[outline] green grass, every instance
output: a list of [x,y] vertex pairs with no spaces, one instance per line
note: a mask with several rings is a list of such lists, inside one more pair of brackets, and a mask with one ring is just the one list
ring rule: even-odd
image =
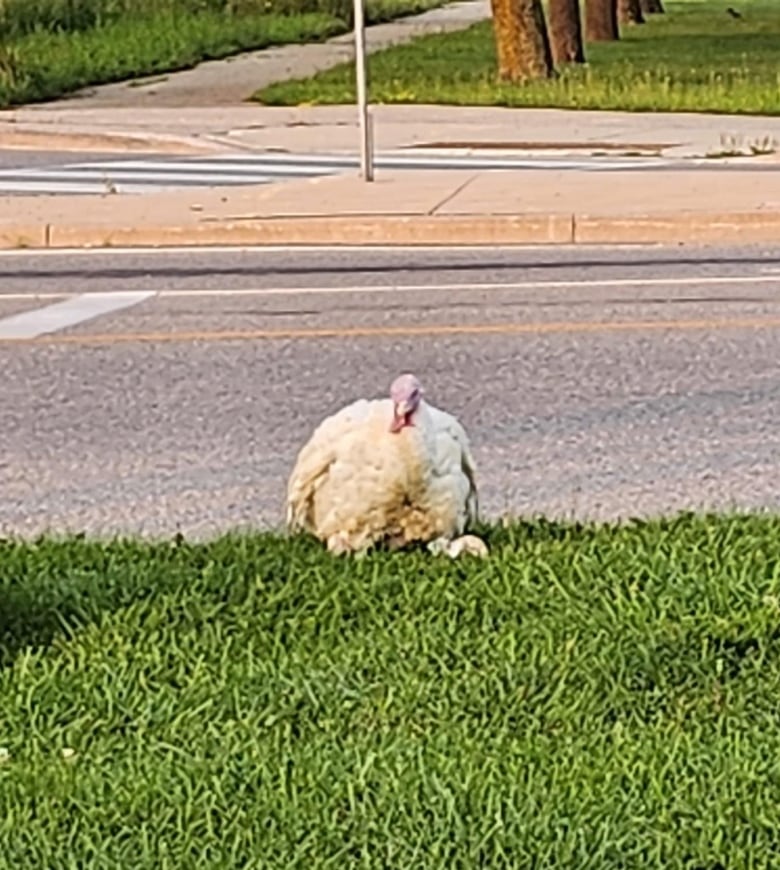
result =
[[[587,66],[563,68],[556,79],[515,86],[495,83],[495,50],[490,22],[478,24],[466,31],[419,38],[412,43],[381,51],[370,58],[370,98],[377,103],[426,103],[598,109],[780,114],[780,11],[776,0],[751,0],[742,4],[727,0],[669,0],[666,15],[651,16],[644,25],[627,28],[619,42],[586,46]],[[258,92],[256,99],[269,105],[354,102],[354,70],[347,64],[306,80],[275,84]],[[725,9],[737,5],[744,15],[740,21],[729,17]]]
[[[83,31],[110,24],[152,18],[159,15],[175,15],[182,18],[204,14],[217,14],[236,17],[251,17],[261,15],[284,16],[315,13],[347,20],[351,17],[352,0],[0,0],[0,32],[8,39],[39,30],[69,32]],[[391,0],[384,0],[384,5],[399,5]]]
[[[350,27],[352,0],[159,0],[9,0],[0,0],[0,107],[52,99],[87,86],[192,67],[200,61],[226,57],[242,51],[260,49],[273,45],[319,41],[344,32]],[[367,22],[376,23],[441,5],[444,0],[368,0]]]
[[556,866],[570,868],[743,868],[777,866],[780,816],[780,517],[679,517],[660,522],[578,527],[541,522],[490,530],[491,558],[456,562],[419,553],[374,554],[359,562],[330,558],[309,540],[231,536],[206,544],[66,541],[0,542],[0,743],[10,755],[0,766],[0,838],[5,866],[16,868],[275,868],[298,867],[447,868]]

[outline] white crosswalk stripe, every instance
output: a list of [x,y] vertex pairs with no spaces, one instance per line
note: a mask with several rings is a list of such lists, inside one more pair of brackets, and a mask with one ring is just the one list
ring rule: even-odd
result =
[[[145,193],[170,189],[207,186],[229,186],[272,183],[276,181],[356,172],[359,165],[358,157],[349,155],[314,155],[267,152],[248,154],[230,154],[188,158],[157,158],[68,163],[0,170],[0,193],[34,194],[101,193]],[[423,170],[462,169],[471,170],[529,169],[604,171],[668,168],[681,162],[658,158],[592,157],[585,158],[476,155],[403,151],[376,155],[375,164],[377,171],[410,169]]]

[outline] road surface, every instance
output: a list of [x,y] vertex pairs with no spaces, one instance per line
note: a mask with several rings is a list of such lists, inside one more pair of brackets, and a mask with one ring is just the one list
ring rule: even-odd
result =
[[[163,154],[97,154],[25,151],[0,152],[0,195],[103,194],[140,194],[199,187],[221,187],[275,183],[295,179],[359,173],[359,156],[339,153],[321,154],[274,151],[253,152],[249,151],[179,156]],[[404,148],[375,154],[376,171],[419,170],[437,171],[460,169],[475,171],[533,169],[539,170],[607,173],[637,170],[650,172],[671,170],[680,171],[760,172],[766,174],[770,185],[780,174],[780,163],[723,162],[706,159],[590,155],[555,155],[506,151],[493,153],[469,153],[467,149]]]
[[280,525],[286,478],[298,449],[320,418],[354,398],[383,394],[396,372],[411,368],[422,378],[432,402],[459,415],[474,441],[485,513],[609,519],[703,508],[780,507],[780,248],[704,249],[680,248],[525,248],[512,250],[230,251],[11,253],[0,256],[0,433],[0,532],[33,535],[46,530],[204,537],[229,528]]
[[[9,167],[0,164],[0,194],[98,194],[106,192],[140,194],[192,187],[265,184],[298,178],[317,177],[347,173],[357,174],[360,158],[356,155],[321,155],[266,152],[260,153],[235,152],[194,156],[144,155],[78,158],[74,156],[45,161],[35,152],[28,166],[18,156]],[[552,171],[581,171],[610,172],[628,170],[697,169],[712,170],[713,161],[692,162],[681,160],[590,156],[578,157],[453,155],[432,153],[427,148],[422,152],[407,151],[375,155],[376,171],[392,170],[503,169],[548,169]],[[760,165],[741,167],[779,173],[780,166]],[[722,170],[739,169],[727,164],[716,165]]]

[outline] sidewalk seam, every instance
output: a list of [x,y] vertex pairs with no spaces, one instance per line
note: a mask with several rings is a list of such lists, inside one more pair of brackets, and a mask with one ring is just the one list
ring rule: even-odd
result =
[[437,204],[432,207],[427,213],[430,216],[435,215],[438,211],[455,198],[473,182],[477,177],[477,172],[464,181],[452,192],[446,196]]

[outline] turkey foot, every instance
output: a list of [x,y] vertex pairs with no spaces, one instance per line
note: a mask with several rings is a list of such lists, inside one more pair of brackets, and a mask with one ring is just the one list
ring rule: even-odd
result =
[[435,555],[444,553],[454,559],[464,554],[473,555],[483,558],[487,556],[489,552],[486,544],[481,539],[474,535],[464,535],[450,541],[445,538],[438,538],[432,541],[428,545],[429,551]]

